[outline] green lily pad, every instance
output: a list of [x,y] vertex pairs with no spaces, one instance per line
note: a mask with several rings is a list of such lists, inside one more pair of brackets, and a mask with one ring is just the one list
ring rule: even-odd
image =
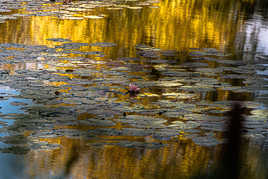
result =
[[215,137],[209,136],[198,136],[193,138],[192,137],[193,142],[198,145],[208,147],[212,147],[222,143],[223,142],[218,141]]
[[59,42],[71,42],[71,40],[70,39],[58,38],[49,38],[46,40],[50,41]]
[[96,126],[105,127],[114,126],[115,124],[114,122],[110,120],[101,119],[97,119],[89,118],[91,119],[80,120],[78,123],[79,125],[84,126]]
[[126,118],[121,118],[123,119],[117,120],[123,123],[127,124],[133,127],[140,128],[162,128],[166,126],[162,123],[165,123],[166,121],[165,119],[148,116],[134,115],[127,115]]
[[173,87],[182,86],[183,84],[177,81],[160,81],[155,84],[158,86],[169,87]]
[[97,43],[91,43],[90,46],[104,47],[113,47],[117,45],[115,43],[105,42],[99,42]]

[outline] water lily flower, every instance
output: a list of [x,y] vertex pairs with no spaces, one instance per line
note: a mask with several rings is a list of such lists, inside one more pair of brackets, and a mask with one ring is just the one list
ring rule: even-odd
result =
[[64,4],[72,3],[70,2],[73,0],[64,0],[63,3]]
[[128,92],[131,94],[138,94],[140,91],[140,89],[137,85],[133,84],[129,84],[129,87]]

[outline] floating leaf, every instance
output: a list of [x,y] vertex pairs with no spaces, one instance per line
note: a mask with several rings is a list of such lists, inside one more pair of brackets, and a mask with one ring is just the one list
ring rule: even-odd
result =
[[91,43],[90,46],[94,46],[103,47],[112,47],[117,45],[115,43],[103,42],[99,42],[97,43]]
[[134,10],[139,10],[143,8],[141,7],[135,6],[137,7],[132,6],[131,8],[131,6],[126,8]]
[[204,146],[208,147],[215,146],[221,143],[221,142],[216,139],[215,137],[209,136],[200,136],[192,138],[193,142],[197,144],[197,145]]
[[160,86],[169,87],[173,87],[182,86],[183,84],[177,81],[159,81],[159,83],[158,81],[156,85]]
[[64,15],[66,16],[61,16],[60,19],[67,20],[83,20],[83,17],[70,16]]
[[84,18],[93,19],[101,19],[105,17],[103,16],[98,16],[94,15],[90,15],[88,16],[84,16]]
[[71,40],[62,38],[50,38],[46,40],[57,42],[71,42]]

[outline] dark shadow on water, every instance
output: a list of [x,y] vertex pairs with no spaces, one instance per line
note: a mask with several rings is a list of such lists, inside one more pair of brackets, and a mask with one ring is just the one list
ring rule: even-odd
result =
[[[226,113],[227,120],[226,123],[226,132],[223,134],[226,139],[226,143],[222,145],[221,154],[215,167],[210,171],[206,173],[200,173],[196,174],[190,179],[233,179],[258,178],[257,171],[253,171],[248,167],[246,163],[249,159],[247,158],[246,153],[250,150],[246,140],[242,137],[244,130],[243,125],[244,127],[245,117],[250,114],[251,110],[243,106],[239,103],[233,103],[231,110]],[[265,166],[267,166],[267,161],[263,158],[267,157],[267,153],[261,153],[258,160],[260,164],[259,172],[262,172],[263,177],[267,177],[265,170]]]
[[71,151],[69,157],[69,158],[66,163],[63,175],[64,177],[68,177],[70,175],[71,171],[72,168],[79,159],[80,151],[81,153],[80,148],[80,146],[78,145],[73,145],[71,149]]

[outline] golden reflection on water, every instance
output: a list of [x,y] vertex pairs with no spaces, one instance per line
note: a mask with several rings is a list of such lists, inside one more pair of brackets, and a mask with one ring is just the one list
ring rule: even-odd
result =
[[[118,45],[114,50],[108,49],[104,49],[105,54],[109,56],[116,57],[124,55],[129,56],[135,56],[135,45],[143,42],[151,45],[157,48],[182,50],[190,48],[202,48],[207,47],[221,49],[233,43],[234,37],[241,26],[243,22],[241,18],[234,21],[232,18],[236,12],[242,14],[246,12],[240,12],[239,8],[229,11],[236,6],[241,6],[241,2],[231,1],[223,1],[218,0],[214,1],[210,0],[204,1],[195,0],[195,1],[162,0],[156,4],[160,8],[151,8],[145,7],[139,11],[128,9],[124,9],[120,11],[111,11],[103,9],[94,10],[100,13],[107,15],[107,17],[100,19],[64,20],[49,16],[34,16],[11,21],[0,25],[5,27],[0,29],[1,33],[0,40],[1,43],[8,42],[32,44],[43,44],[52,47],[58,43],[47,41],[48,38],[66,38],[76,42],[85,42],[89,43],[100,42],[113,42]],[[219,10],[213,9],[215,6],[221,6]],[[97,50],[96,47],[90,47],[94,50]]]
[[[45,17],[37,16],[8,21],[0,25],[0,43],[18,43],[40,45],[45,45],[53,47],[62,43],[48,41],[49,38],[65,38],[77,42],[89,43],[100,42],[110,42],[117,43],[116,47],[107,48],[93,47],[80,47],[81,51],[103,51],[106,58],[94,58],[97,60],[114,59],[118,57],[136,57],[135,45],[144,43],[163,50],[168,49],[174,49],[182,52],[191,48],[203,48],[208,47],[223,50],[227,47],[233,47],[236,34],[241,28],[243,22],[242,18],[233,19],[237,13],[241,15],[246,14],[239,7],[243,5],[239,1],[205,0],[159,0],[161,2],[154,4],[160,8],[152,8],[146,7],[140,10],[126,9],[118,11],[109,11],[104,8],[93,11],[105,14],[105,19],[64,20],[49,16]],[[111,145],[104,145],[100,147],[94,147],[90,142],[82,148],[78,161],[72,169],[70,174],[75,178],[98,178],[102,179],[109,178],[136,178],[182,178],[190,176],[199,170],[207,168],[210,161],[213,157],[207,148],[201,147],[188,140],[180,140],[176,142],[167,142],[168,145],[159,149],[138,149],[122,147]],[[61,148],[52,150],[33,150],[26,155],[29,177],[47,175],[58,175],[66,164],[72,146],[81,144],[80,139],[71,139],[64,137],[39,139],[40,141],[59,144]],[[36,64],[2,65],[1,68],[13,71],[17,69],[37,69]],[[214,93],[208,93],[206,99],[228,100],[230,93],[226,91],[217,91],[216,98]],[[142,102],[145,108],[150,102],[150,98],[143,98]],[[50,82],[47,84],[57,86],[66,84],[63,82]],[[76,75],[56,73],[60,75],[77,79]],[[105,68],[105,65],[98,64],[95,68],[100,69]],[[143,93],[150,97],[158,94],[148,93]],[[123,95],[118,99],[124,101],[127,96]],[[49,65],[43,66],[48,69],[55,68]],[[64,89],[60,92],[67,92],[71,89]],[[251,97],[245,94],[245,100]],[[218,5],[218,10],[213,7]],[[79,119],[85,117],[81,115]],[[120,124],[116,124],[119,129]],[[141,76],[135,72],[134,74]]]
[[112,178],[136,178],[177,178],[179,177],[184,178],[195,172],[202,169],[200,167],[208,165],[209,159],[212,157],[207,149],[196,145],[187,140],[180,140],[179,142],[167,143],[168,146],[157,149],[152,149],[142,148],[138,149],[121,147],[112,145],[89,146],[84,146],[79,139],[70,139],[63,137],[48,139],[41,140],[51,143],[56,143],[61,145],[61,148],[53,150],[30,151],[27,155],[29,162],[27,165],[29,168],[27,172],[32,177],[46,175],[48,171],[55,175],[59,175],[63,168],[65,166],[71,151],[72,145],[80,146],[80,152],[79,159],[75,164],[71,171],[71,176],[78,179],[87,178],[101,178],[105,179]]

